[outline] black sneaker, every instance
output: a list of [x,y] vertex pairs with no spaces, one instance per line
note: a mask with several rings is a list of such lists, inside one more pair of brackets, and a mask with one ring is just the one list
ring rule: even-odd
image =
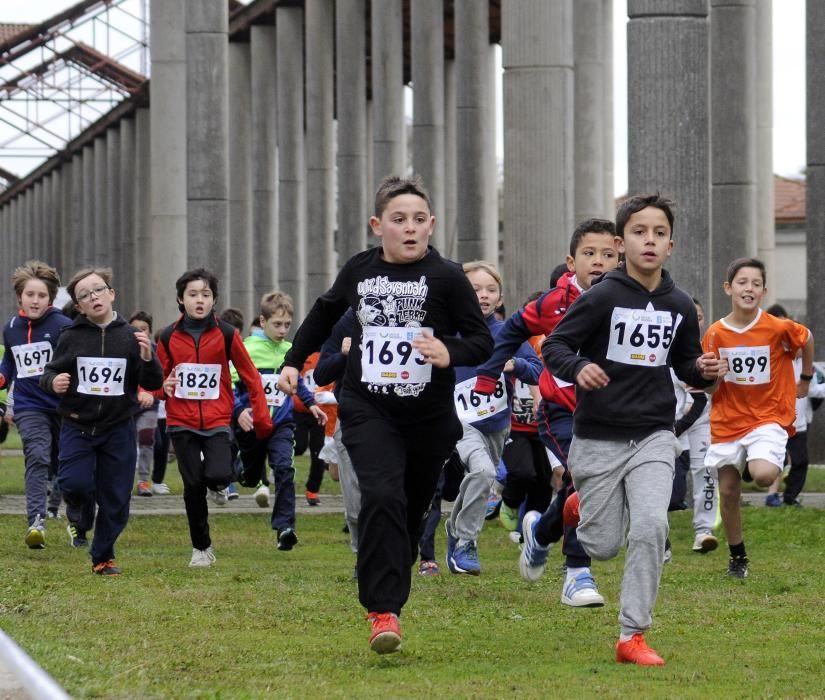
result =
[[797,499],[792,499],[788,500],[784,500],[784,505],[787,506],[801,508],[803,507],[803,504]]
[[114,560],[110,560],[93,565],[92,570],[95,575],[106,576],[117,576],[122,573],[121,569],[116,566]]
[[75,548],[80,548],[88,546],[88,540],[86,537],[86,533],[78,530],[77,526],[73,523],[69,522],[66,529],[69,536],[69,545]]
[[293,528],[286,528],[278,530],[278,534],[277,541],[278,539],[277,549],[283,551],[290,551],[298,542],[298,538]]
[[731,556],[728,563],[727,575],[736,578],[743,579],[748,576],[748,565],[749,561],[747,557],[743,557]]

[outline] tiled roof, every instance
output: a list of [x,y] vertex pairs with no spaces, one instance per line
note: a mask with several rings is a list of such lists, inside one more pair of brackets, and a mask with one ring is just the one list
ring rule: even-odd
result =
[[785,224],[804,223],[806,218],[806,183],[804,179],[793,179],[774,175],[775,206],[774,207],[776,224]]
[[0,23],[0,43],[2,43],[19,33],[30,28],[32,25],[22,24]]

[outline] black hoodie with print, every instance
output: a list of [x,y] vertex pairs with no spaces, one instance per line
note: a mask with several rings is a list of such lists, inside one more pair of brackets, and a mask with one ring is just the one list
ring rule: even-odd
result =
[[680,379],[697,388],[713,384],[703,378],[696,368],[696,360],[702,353],[696,309],[691,297],[676,286],[668,272],[663,269],[661,284],[652,292],[628,275],[623,266],[605,274],[587,293],[580,296],[542,346],[542,354],[547,367],[556,377],[575,383],[578,372],[587,364],[594,362],[604,370],[611,380],[606,387],[586,392],[577,386],[577,405],[574,415],[574,435],[583,438],[614,440],[640,440],[659,430],[672,430],[675,416],[675,396],[669,368],[671,365]]

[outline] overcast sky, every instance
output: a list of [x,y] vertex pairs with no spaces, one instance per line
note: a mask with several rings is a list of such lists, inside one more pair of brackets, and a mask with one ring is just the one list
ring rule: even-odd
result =
[[[805,35],[804,28],[805,0],[773,0],[774,29],[773,44],[774,66],[773,94],[774,140],[774,172],[785,175],[798,175],[805,166]],[[615,194],[625,193],[627,182],[626,123],[626,0],[614,0],[614,51],[615,171]],[[0,22],[37,23],[74,4],[73,0],[0,0]],[[501,138],[499,133],[499,151]]]

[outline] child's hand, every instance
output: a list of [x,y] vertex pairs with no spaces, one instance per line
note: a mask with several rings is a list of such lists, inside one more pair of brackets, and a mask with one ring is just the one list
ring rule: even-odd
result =
[[450,361],[449,351],[442,341],[436,338],[429,331],[424,331],[421,335],[417,337],[412,341],[412,345],[423,357],[426,362],[438,368],[445,368],[449,367]]
[[515,368],[515,362],[513,358],[510,358],[505,364],[503,370],[504,373],[510,373],[514,372]]
[[351,348],[351,337],[346,337],[342,341],[341,348],[341,352],[344,356],[348,355]]
[[609,377],[599,365],[591,362],[583,367],[576,376],[576,381],[579,387],[586,391],[596,390],[605,387],[610,381]]
[[163,389],[165,394],[170,397],[173,396],[176,387],[178,383],[178,380],[173,370],[166,378],[163,383]]
[[326,413],[316,405],[314,405],[309,408],[310,413],[314,416],[317,422],[321,426],[325,426],[328,419]]
[[299,371],[293,367],[283,367],[279,374],[278,389],[288,395],[294,395],[297,390]]
[[70,374],[66,373],[61,373],[54,378],[52,384],[52,389],[54,393],[61,394],[65,393],[69,388],[71,380]]
[[811,380],[804,380],[800,378],[800,379],[796,386],[797,389],[796,394],[796,398],[805,398],[808,396],[810,385]]
[[714,381],[728,373],[728,363],[726,359],[717,358],[713,352],[707,352],[696,359],[696,367],[704,379]]
[[146,362],[150,361],[152,358],[152,351],[150,338],[145,331],[136,331],[135,336],[138,342],[140,349],[140,355],[142,360]]
[[238,418],[238,424],[241,429],[245,432],[249,432],[254,428],[253,420],[253,416],[251,408],[245,408],[241,413]]
[[154,404],[154,397],[150,393],[142,391],[138,391],[137,397],[137,401],[140,407],[146,409],[151,408]]

